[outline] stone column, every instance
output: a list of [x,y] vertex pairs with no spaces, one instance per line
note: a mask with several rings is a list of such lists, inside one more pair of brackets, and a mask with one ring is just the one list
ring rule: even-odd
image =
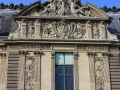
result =
[[55,52],[52,52],[51,55],[51,73],[52,71],[51,76],[51,83],[52,87],[51,85],[51,90],[55,90]]
[[88,53],[89,61],[89,69],[90,73],[89,71],[90,75],[90,90],[95,90],[95,81],[94,68],[94,59],[95,53],[93,52],[88,52],[87,55]]
[[21,38],[26,38],[27,27],[27,23],[25,19],[22,20],[21,29]]
[[87,38],[88,39],[92,39],[92,30],[91,21],[87,21],[86,26]]
[[34,89],[37,90],[41,90],[41,60],[42,52],[36,51],[34,52],[35,58],[35,72],[34,85]]
[[74,90],[79,90],[79,73],[78,60],[78,53],[76,53],[78,52],[74,53]]
[[42,33],[41,28],[41,20],[39,19],[37,19],[35,25],[35,38],[36,38],[40,39],[41,37],[41,31]]
[[106,39],[107,38],[106,29],[104,22],[103,20],[100,24],[100,38],[102,39]]
[[19,51],[20,58],[19,63],[19,77],[18,86],[18,90],[24,90],[25,89],[24,85],[26,84],[24,83],[25,79],[24,77],[25,71],[25,62],[26,52],[24,51]]

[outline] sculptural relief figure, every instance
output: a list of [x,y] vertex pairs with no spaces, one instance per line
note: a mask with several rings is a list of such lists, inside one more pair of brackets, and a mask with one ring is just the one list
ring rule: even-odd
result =
[[93,38],[95,39],[99,39],[100,37],[100,33],[97,23],[95,23],[93,27]]
[[81,23],[77,24],[77,31],[76,29],[77,34],[76,38],[83,38],[85,35],[86,29],[84,24],[79,24]]
[[56,32],[55,34],[56,24],[54,23],[50,23],[52,24],[46,23],[44,24],[43,33],[43,37],[46,38],[56,38]]
[[[87,8],[88,7],[84,6],[81,7],[76,4],[76,2],[74,2],[71,0],[70,3],[70,9],[73,15],[77,15],[79,13],[83,15],[85,15],[85,12],[82,10],[86,8],[87,10]],[[76,9],[77,8],[79,9]]]
[[54,1],[50,1],[50,5],[49,3],[45,8],[44,6],[44,10],[39,14],[48,14],[46,13],[51,14],[55,14],[56,12],[56,7],[57,9],[56,2],[55,0]]
[[32,21],[30,21],[27,34],[27,37],[35,37],[35,31],[34,26]]
[[68,6],[67,3],[63,0],[61,2],[61,4],[58,9],[58,15],[71,15],[71,13],[69,9],[68,10]]
[[78,23],[77,25],[76,23],[73,25],[71,25],[71,29],[73,30],[71,36],[72,39],[80,39],[84,37],[85,39],[84,35],[85,36],[86,29],[84,24]]

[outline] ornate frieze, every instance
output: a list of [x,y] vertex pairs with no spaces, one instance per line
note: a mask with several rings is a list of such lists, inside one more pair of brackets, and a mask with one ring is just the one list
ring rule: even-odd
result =
[[34,44],[22,44],[18,46],[20,47],[18,48],[38,48],[44,50],[51,50],[51,45],[46,45]]
[[91,45],[93,46],[89,45],[78,45],[77,49],[80,50],[108,50],[108,46],[103,46],[101,45],[102,46],[98,45],[100,46],[96,45]]
[[81,21],[75,20],[77,21],[65,19],[59,20],[61,19],[57,20],[42,20],[38,19],[34,20],[28,20],[24,19],[21,21],[17,21],[19,25],[18,31],[17,29],[15,32],[10,33],[9,37],[7,38],[12,39],[21,39],[19,38],[26,39],[71,39],[88,40],[96,40],[100,39],[103,40],[107,40],[107,36],[108,38],[108,40],[118,40],[116,36],[109,33],[109,31],[106,32],[107,28],[106,30],[107,25],[106,23],[102,23],[100,20],[100,22],[96,21],[92,22],[93,21]]

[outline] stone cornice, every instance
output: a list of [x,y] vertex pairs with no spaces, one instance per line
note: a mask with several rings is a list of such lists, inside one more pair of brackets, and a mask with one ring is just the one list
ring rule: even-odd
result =
[[57,19],[55,20],[60,19],[65,19],[78,20],[78,19],[81,20],[105,20],[103,21],[107,20],[111,20],[108,18],[99,18],[85,17],[69,17],[63,16],[59,17],[55,16],[51,17],[52,16],[44,16],[46,17],[40,16],[14,16],[15,19],[55,19],[53,20]]
[[12,40],[8,39],[10,40],[4,40],[3,42],[6,44],[12,44],[25,43],[34,43],[38,44],[36,43],[47,44],[73,44],[71,45],[80,44],[91,44],[98,45],[96,44],[105,45],[120,45],[120,41],[113,41],[99,40],[90,40],[92,41],[86,40],[71,40],[73,39],[69,40],[66,40],[62,39],[58,40],[52,39],[25,39],[21,40],[23,39],[19,40],[19,39],[14,40],[10,39]]

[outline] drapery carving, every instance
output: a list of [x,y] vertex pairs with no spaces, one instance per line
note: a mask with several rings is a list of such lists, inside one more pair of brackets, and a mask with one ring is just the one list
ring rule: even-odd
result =
[[93,27],[93,39],[99,39],[100,38],[100,34],[99,27],[96,22],[95,24],[94,22]]
[[33,26],[35,26],[33,22],[34,21],[30,21],[28,24],[27,34],[27,38],[28,36],[30,38],[35,37],[35,27]]

